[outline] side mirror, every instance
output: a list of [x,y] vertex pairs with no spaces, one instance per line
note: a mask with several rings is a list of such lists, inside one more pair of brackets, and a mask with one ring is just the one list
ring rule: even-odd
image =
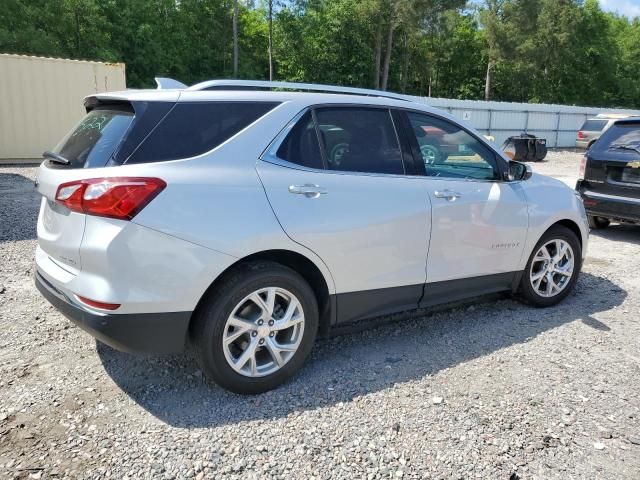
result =
[[508,170],[504,175],[506,181],[522,181],[527,180],[532,177],[533,172],[530,166],[526,164],[514,161],[510,161],[508,166]]

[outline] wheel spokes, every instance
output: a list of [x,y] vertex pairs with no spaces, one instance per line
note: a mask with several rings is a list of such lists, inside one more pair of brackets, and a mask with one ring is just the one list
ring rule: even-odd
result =
[[573,275],[574,267],[573,251],[569,243],[561,239],[554,239],[541,246],[533,258],[529,274],[531,285],[538,294],[544,297],[552,297],[564,290]]
[[276,288],[269,288],[266,292],[266,298],[262,298],[262,292],[255,292],[248,298],[259,307],[262,313],[261,317],[265,320],[270,319],[273,315],[275,305],[276,295]]
[[297,299],[292,298],[282,318],[275,321],[273,328],[277,330],[285,330],[302,322],[303,320],[299,313],[299,309],[300,305]]
[[278,366],[282,366],[286,361],[282,353],[293,352],[297,349],[295,346],[280,344],[272,337],[271,337],[266,340],[265,345],[267,349],[274,361]]
[[242,319],[236,316],[231,316],[231,317],[226,325],[234,327],[233,331],[231,332],[226,331],[224,341],[227,345],[232,343],[246,333],[250,332],[254,329],[255,325],[254,323],[247,320]]
[[225,325],[222,341],[224,355],[228,363],[236,372],[249,377],[258,377],[267,375],[276,371],[289,361],[298,349],[304,333],[304,313],[300,301],[291,293],[279,287],[267,287],[255,291],[239,302],[229,316]]
[[540,249],[536,255],[536,259],[539,260],[548,260],[552,259],[546,245]]
[[252,339],[249,343],[244,351],[236,361],[234,362],[237,370],[243,370],[247,362],[250,362],[250,372],[254,376],[257,369],[257,362],[255,356],[256,351],[258,346],[258,340]]

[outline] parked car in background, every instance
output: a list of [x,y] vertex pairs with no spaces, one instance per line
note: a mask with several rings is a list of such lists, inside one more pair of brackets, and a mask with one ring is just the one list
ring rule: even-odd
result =
[[605,131],[600,139],[586,152],[581,164],[579,178],[576,188],[582,197],[588,215],[590,227],[595,229],[607,227],[612,221],[640,223],[640,117],[617,120]]
[[576,148],[585,149],[589,149],[593,144],[616,120],[631,117],[631,115],[625,114],[598,114],[596,117],[588,118],[577,133],[576,140]]
[[[86,98],[87,116],[46,156],[37,174],[38,191],[43,195],[37,230],[36,285],[45,297],[71,320],[103,342],[123,351],[154,353],[179,352],[191,347],[208,378],[235,392],[256,393],[276,387],[300,369],[317,337],[377,317],[496,292],[512,292],[536,307],[556,305],[570,293],[578,278],[588,240],[587,216],[577,194],[560,181],[532,173],[530,166],[507,159],[480,135],[445,112],[388,92],[275,82],[208,81],[191,87],[96,94]],[[438,151],[435,160],[425,144]]]

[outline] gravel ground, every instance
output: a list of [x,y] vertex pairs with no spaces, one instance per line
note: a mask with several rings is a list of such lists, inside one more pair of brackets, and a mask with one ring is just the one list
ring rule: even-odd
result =
[[[637,273],[640,254],[640,228],[616,225],[591,237],[589,255],[575,293],[557,308],[534,310],[508,298],[498,298],[319,342],[301,375],[278,390],[254,397],[237,396],[205,383],[194,361],[186,356],[147,358],[122,354],[96,342],[57,313],[35,290],[32,279],[38,200],[32,189],[35,168],[0,166],[0,478],[197,478],[318,478],[455,478],[526,479],[581,478],[640,479],[640,278]],[[573,184],[581,155],[564,151],[551,153],[544,164],[533,164],[533,168]]]

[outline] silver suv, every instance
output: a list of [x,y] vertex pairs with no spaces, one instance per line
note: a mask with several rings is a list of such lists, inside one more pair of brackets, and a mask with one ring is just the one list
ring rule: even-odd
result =
[[299,370],[317,337],[369,319],[501,291],[513,292],[535,306],[551,306],[565,298],[575,285],[589,239],[586,216],[580,198],[560,181],[533,174],[528,166],[509,160],[475,131],[444,112],[387,92],[313,85],[261,82],[209,81],[191,87],[99,94],[85,98],[86,116],[44,159],[36,179],[43,198],[38,223],[36,284],[46,298],[77,325],[118,350],[161,354],[193,348],[206,375],[228,390],[251,394],[274,388]]
[[584,123],[576,135],[576,148],[588,150],[601,136],[604,132],[610,128],[617,120],[631,117],[634,115],[624,114],[598,114],[596,117],[588,118]]

